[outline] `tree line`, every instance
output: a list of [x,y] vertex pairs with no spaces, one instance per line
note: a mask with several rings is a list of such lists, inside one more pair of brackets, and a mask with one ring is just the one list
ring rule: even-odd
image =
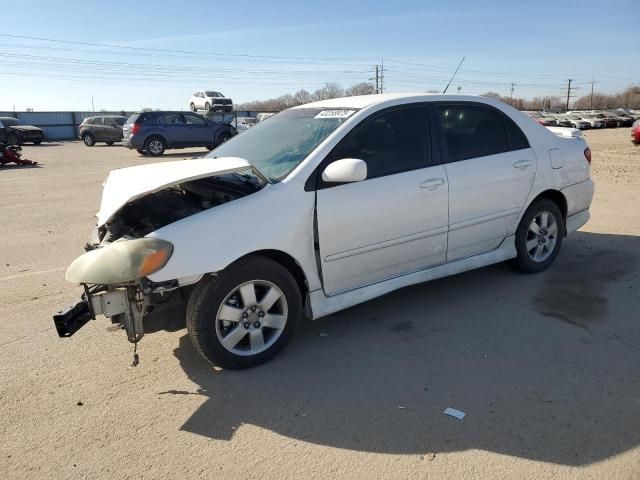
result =
[[[327,83],[322,87],[312,92],[302,89],[292,94],[286,94],[278,97],[265,100],[255,100],[236,105],[236,109],[242,111],[278,111],[311,102],[347,96],[375,94],[375,88],[371,83],[362,82],[345,89],[336,83]],[[593,96],[593,102],[590,94],[579,97],[571,104],[569,108],[582,109],[606,109],[623,108],[640,109],[640,86],[631,86],[620,92],[611,94],[595,92]],[[544,96],[534,97],[530,99],[506,97],[494,92],[487,92],[481,96],[497,99],[511,105],[520,110],[563,110],[566,106],[566,97],[558,96]],[[425,93],[440,93],[436,91],[428,91]]]
[[[621,108],[640,109],[640,86],[631,86],[618,93],[608,94],[594,92],[593,97],[589,94],[580,97],[570,103],[570,108],[579,109],[610,109]],[[493,92],[487,92],[481,96],[497,99],[512,106],[520,110],[564,110],[566,107],[566,97],[558,96],[550,96],[534,97],[530,99],[505,97]]]

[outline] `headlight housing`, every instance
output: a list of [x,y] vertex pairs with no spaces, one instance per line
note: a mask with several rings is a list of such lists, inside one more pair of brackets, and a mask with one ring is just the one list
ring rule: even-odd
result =
[[65,277],[68,281],[78,284],[82,283],[108,285],[128,283],[147,276],[158,271],[167,263],[173,251],[173,246],[169,241],[153,238],[142,238],[140,239],[116,241],[108,246],[87,252],[74,260],[67,270]]

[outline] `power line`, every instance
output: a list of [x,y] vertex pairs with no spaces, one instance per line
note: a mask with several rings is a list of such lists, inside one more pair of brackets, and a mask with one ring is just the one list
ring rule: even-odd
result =
[[[24,39],[64,44],[78,45],[96,47],[122,49],[134,51],[156,52],[201,55],[252,58],[280,59],[295,60],[309,60],[322,61],[345,60],[356,60],[358,58],[340,57],[310,57],[288,56],[260,55],[241,53],[242,54],[205,51],[198,51],[141,47],[113,44],[65,40],[42,37],[0,33],[0,36],[9,38]],[[364,60],[363,57],[358,59]]]

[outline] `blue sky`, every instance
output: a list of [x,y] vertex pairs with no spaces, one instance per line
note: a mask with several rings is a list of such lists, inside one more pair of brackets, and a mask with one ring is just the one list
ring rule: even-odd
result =
[[[589,93],[592,74],[598,91],[611,92],[640,82],[640,10],[636,0],[493,2],[459,0],[455,2],[397,0],[392,2],[334,1],[312,2],[296,1],[153,1],[85,0],[81,3],[33,0],[18,8],[3,9],[0,51],[0,110],[33,108],[37,110],[90,109],[93,95],[96,109],[186,108],[191,91],[203,88],[219,90],[238,102],[271,97],[305,88],[311,91],[330,81],[346,87],[374,76],[374,64],[385,62],[385,92],[441,90],[462,56],[467,57],[453,85],[452,93],[481,94],[491,90],[508,96],[511,83],[515,83],[514,96],[563,95],[567,77],[576,79],[577,95]],[[50,40],[36,40],[6,35],[19,35]]]

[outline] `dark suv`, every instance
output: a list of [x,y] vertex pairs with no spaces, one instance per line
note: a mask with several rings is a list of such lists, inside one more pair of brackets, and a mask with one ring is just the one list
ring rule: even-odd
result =
[[211,150],[220,144],[225,142],[237,133],[234,127],[230,124],[213,122],[197,114],[189,112],[154,112],[138,113],[131,115],[123,127],[124,145],[131,149],[135,149],[141,154],[155,156],[162,155],[166,149],[193,147],[205,147]]
[[100,116],[86,117],[79,127],[79,136],[86,146],[94,146],[96,142],[105,142],[109,145],[122,140],[123,136],[123,126],[128,118],[124,116],[108,115]]

